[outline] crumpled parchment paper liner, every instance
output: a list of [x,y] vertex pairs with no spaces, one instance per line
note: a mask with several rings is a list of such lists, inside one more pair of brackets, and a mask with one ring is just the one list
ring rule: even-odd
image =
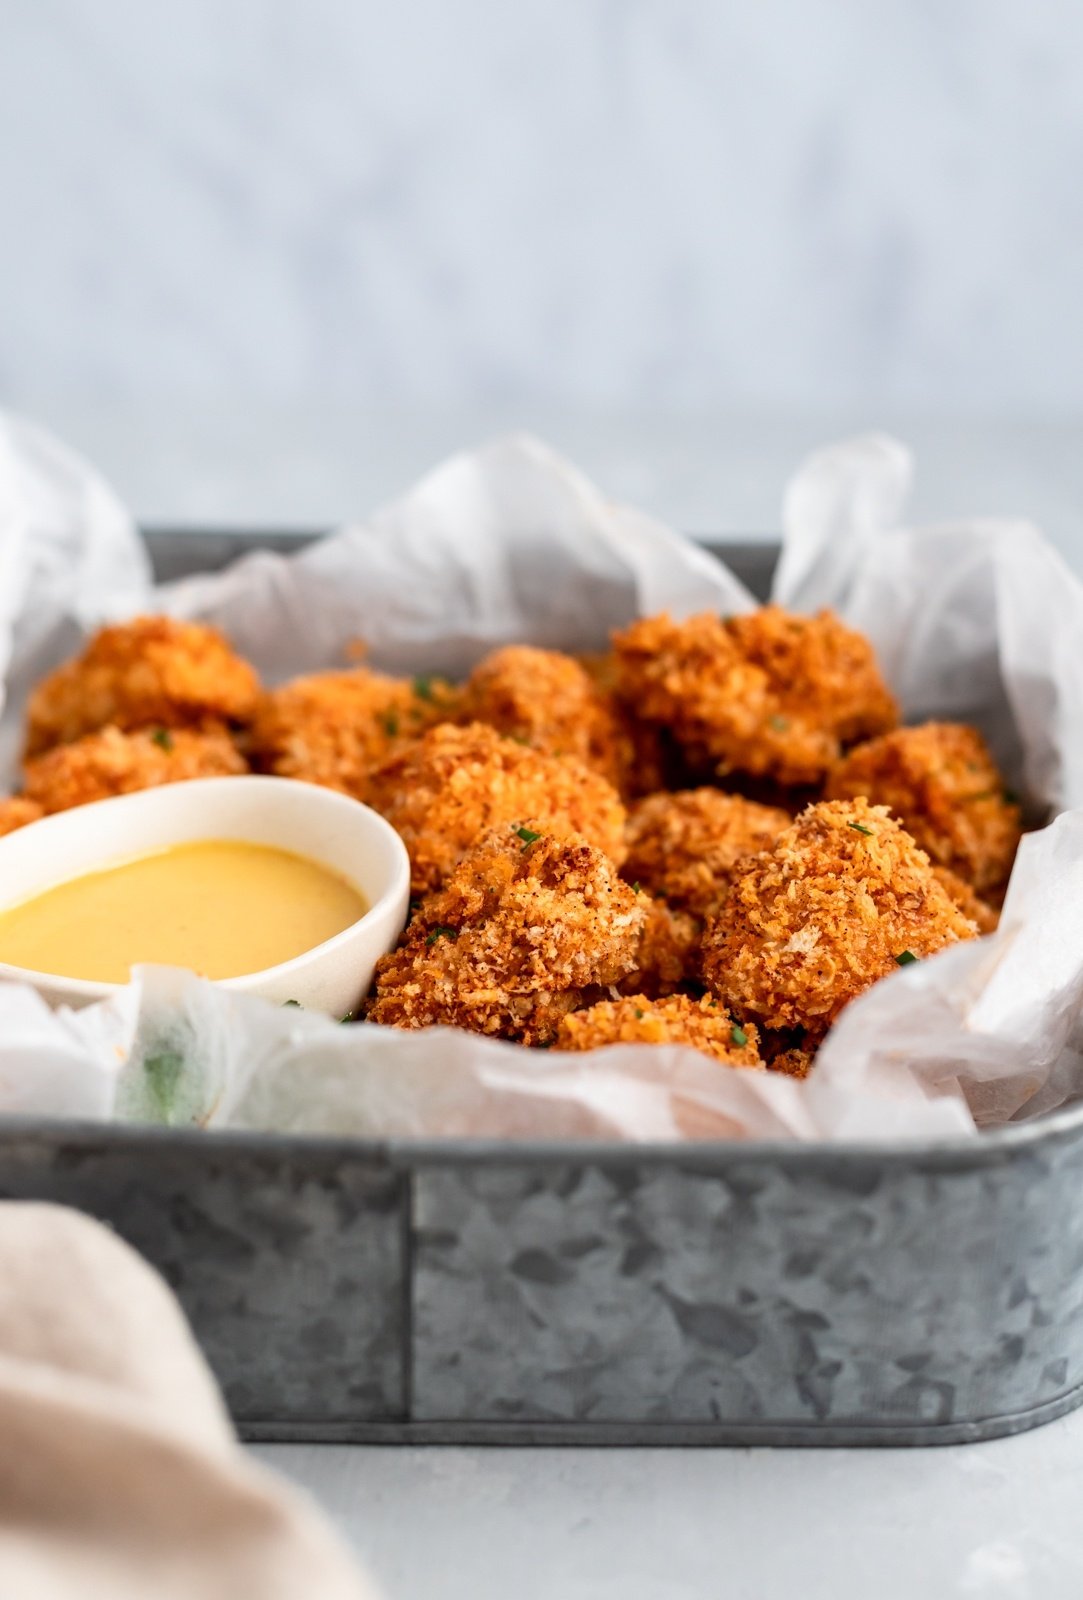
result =
[[[998,934],[894,973],[844,1012],[808,1081],[723,1068],[689,1050],[622,1046],[584,1056],[537,1052],[444,1029],[421,1033],[348,1026],[234,995],[182,973],[143,968],[116,998],[77,1014],[51,1014],[21,985],[0,985],[0,1109],[329,1133],[527,1137],[890,1139],[946,1137],[1060,1103],[1079,1093],[1083,1056],[1076,1020],[1083,988],[1083,813],[1075,812],[1025,842]],[[35,429],[0,419],[0,663],[11,657],[0,750],[12,775],[23,699],[30,684],[99,620],[153,608],[218,622],[271,680],[340,663],[350,642],[363,636],[377,666],[460,674],[493,645],[518,639],[571,650],[601,645],[610,627],[651,611],[744,610],[753,602],[742,585],[703,552],[643,514],[613,504],[541,443],[517,437],[451,458],[395,504],[291,558],[259,552],[226,571],[154,590],[130,518],[91,471]],[[797,610],[831,604],[871,636],[907,717],[954,717],[978,721],[1037,818],[1083,803],[1083,677],[1076,665],[1083,628],[1083,587],[1028,524],[980,521],[909,531],[899,524],[912,470],[908,452],[895,441],[871,435],[820,451],[798,473],[785,495],[785,545],[774,596]]]

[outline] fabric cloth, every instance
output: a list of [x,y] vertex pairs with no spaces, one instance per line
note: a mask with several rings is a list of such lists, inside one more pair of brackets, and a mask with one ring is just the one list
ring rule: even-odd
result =
[[74,1211],[50,1204],[0,1203],[0,1595],[5,1600],[216,1600],[371,1600],[375,1595],[312,1505],[243,1455],[234,1437],[219,1394],[174,1298],[153,1269],[105,1227]]

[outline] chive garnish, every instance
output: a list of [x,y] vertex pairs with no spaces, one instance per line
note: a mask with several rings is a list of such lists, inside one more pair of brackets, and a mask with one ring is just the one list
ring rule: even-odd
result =
[[283,1008],[302,1008],[300,1002],[295,999],[287,999],[283,1004]]
[[631,885],[633,893],[637,895],[641,892],[641,884],[637,879]]
[[916,962],[920,959],[909,950],[905,950],[896,955],[894,959],[899,966],[907,966]]
[[530,829],[524,826],[518,826],[513,830],[518,838],[524,842],[524,845],[529,845],[541,838],[541,834]]
[[388,737],[394,738],[398,734],[399,728],[399,721],[397,713],[393,710],[388,710],[383,715],[381,719],[383,727]]
[[745,1030],[735,1023],[731,1029],[731,1040],[734,1045],[738,1047],[742,1047],[746,1045],[748,1041],[748,1036]]
[[637,1020],[641,1020],[645,1014],[642,1008],[636,1007],[634,1010],[634,1015]]
[[874,836],[873,830],[859,823],[849,821],[848,826],[855,831],[867,836]]
[[448,925],[437,925],[428,935],[425,942],[428,947],[434,945],[441,937],[445,937],[454,943],[459,937],[459,929]]
[[433,682],[432,677],[426,674],[414,677],[412,686],[414,694],[422,700],[431,701],[433,697]]
[[150,736],[152,742],[164,751],[169,752],[174,748],[174,742],[172,734],[168,728],[163,727],[154,729]]

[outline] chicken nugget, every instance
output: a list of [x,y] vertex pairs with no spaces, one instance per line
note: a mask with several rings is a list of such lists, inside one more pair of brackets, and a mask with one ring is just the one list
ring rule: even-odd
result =
[[149,726],[186,727],[208,722],[242,725],[254,711],[260,684],[254,669],[236,654],[219,631],[206,625],[151,615],[101,629],[88,642],[80,656],[62,665],[38,684],[28,703],[26,751],[28,758],[111,724],[123,730]]
[[636,958],[635,968],[619,986],[624,993],[646,993],[654,997],[671,994],[688,984],[698,982],[700,974],[699,952],[703,929],[702,920],[683,911],[672,909],[663,901],[640,891],[646,916]]
[[625,810],[618,794],[604,778],[570,759],[551,757],[507,739],[481,723],[461,727],[439,723],[372,773],[368,798],[402,836],[411,855],[414,894],[424,895],[441,885],[477,838],[490,827],[516,823],[526,815],[540,818],[549,832],[581,833],[618,865],[623,858]]
[[257,770],[315,783],[365,799],[371,772],[404,744],[450,713],[456,699],[453,689],[441,679],[426,676],[409,680],[383,675],[363,666],[347,670],[322,672],[298,678],[265,693],[260,700],[247,736],[248,753]]
[[26,763],[26,797],[49,813],[164,784],[206,777],[238,775],[249,769],[225,729],[141,729],[125,732],[111,725],[68,744],[59,745]]
[[1006,795],[1004,782],[979,731],[965,724],[931,722],[895,730],[855,747],[828,776],[827,797],[841,799],[862,795],[876,803],[888,805],[932,860],[971,884],[979,895],[1003,892],[1021,835],[1021,808]]
[[770,779],[789,787],[821,783],[847,743],[896,724],[897,709],[881,678],[870,643],[829,612],[803,618],[773,607],[726,620],[705,612],[679,623],[667,615],[640,620],[613,637],[620,693],[641,717],[669,728],[694,767]]
[[739,1014],[772,1029],[806,1028],[813,1046],[849,1001],[900,965],[977,934],[976,925],[959,910],[934,875],[928,858],[885,808],[858,799],[811,804],[770,849],[747,858],[736,871],[727,894],[705,932],[702,955],[704,979],[709,989]]
[[628,851],[622,870],[625,879],[642,884],[652,895],[663,897],[669,906],[702,918],[712,911],[726,888],[737,860],[770,846],[790,823],[789,814],[712,788],[700,788],[676,793],[660,793],[643,798],[630,808],[626,837]]
[[578,1052],[624,1043],[686,1045],[734,1067],[762,1069],[756,1027],[737,1025],[726,1009],[710,996],[694,999],[686,995],[674,995],[658,1000],[639,993],[616,1000],[603,1000],[586,1009],[570,1013],[561,1020],[555,1040],[556,1049]]
[[560,652],[527,646],[509,646],[491,652],[475,668],[464,687],[459,721],[485,723],[504,735],[550,755],[570,757],[602,775],[619,788],[632,758],[624,730],[612,706],[577,659]]
[[0,796],[0,837],[24,827],[41,818],[44,814],[42,807],[34,801],[21,796]]
[[611,860],[580,835],[548,835],[544,819],[527,817],[522,823],[502,825],[485,833],[459,863],[443,888],[422,903],[397,949],[378,962],[368,1021],[406,1028],[447,1025],[533,1044],[550,1044],[559,1018],[604,987],[617,983],[634,965],[645,914],[641,900],[621,881]]

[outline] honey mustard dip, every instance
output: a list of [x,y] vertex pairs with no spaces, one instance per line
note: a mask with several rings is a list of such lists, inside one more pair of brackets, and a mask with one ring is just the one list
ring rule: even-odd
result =
[[0,961],[36,972],[96,982],[126,983],[134,963],[158,963],[183,967],[215,980],[247,976],[295,958],[353,925],[369,907],[354,886],[321,864],[282,849],[241,841],[219,840],[185,843],[109,865],[59,884],[0,912]]

